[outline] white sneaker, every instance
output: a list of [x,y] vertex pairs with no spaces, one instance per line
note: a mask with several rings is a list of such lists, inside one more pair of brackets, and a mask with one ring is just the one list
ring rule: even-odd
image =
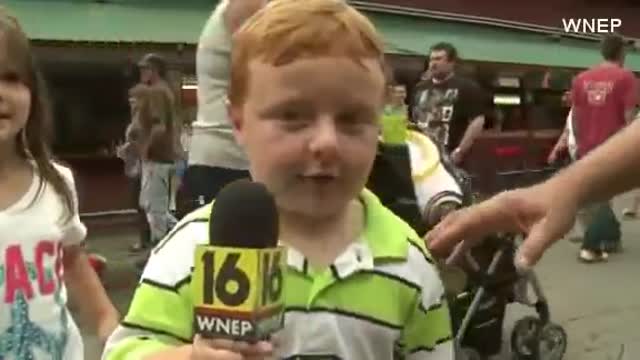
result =
[[591,263],[601,261],[606,261],[608,258],[608,253],[604,252],[602,252],[598,253],[591,250],[586,249],[582,249],[579,254],[579,260],[580,260],[586,263]]

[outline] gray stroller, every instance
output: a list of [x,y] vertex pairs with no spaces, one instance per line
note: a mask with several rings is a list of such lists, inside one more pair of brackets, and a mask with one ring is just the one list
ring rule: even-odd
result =
[[[481,360],[500,353],[502,349],[504,315],[507,305],[518,303],[535,309],[536,316],[528,316],[516,321],[510,336],[511,353],[514,360],[561,360],[566,352],[567,344],[567,334],[562,327],[552,322],[548,303],[539,281],[534,272],[519,274],[513,264],[515,250],[521,240],[511,235],[499,235],[485,241],[482,245],[466,254],[465,268],[468,278],[466,289],[449,301],[455,333],[456,360]],[[534,299],[529,299],[529,289],[532,289]]]

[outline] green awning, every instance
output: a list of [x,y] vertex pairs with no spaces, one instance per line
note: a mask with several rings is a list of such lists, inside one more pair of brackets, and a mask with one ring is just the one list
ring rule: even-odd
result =
[[[82,42],[196,44],[202,27],[216,3],[212,0],[121,0],[99,3],[83,0],[4,0],[3,4],[15,13],[32,39],[50,41]],[[524,31],[508,30],[485,25],[479,25],[402,15],[366,12],[384,36],[389,53],[424,56],[430,45],[440,41],[450,42],[456,46],[464,59],[497,62],[565,67],[586,68],[600,61],[597,42],[565,38],[555,41],[544,35]],[[631,52],[627,57],[627,66],[635,71],[640,71],[640,52]]]
[[[547,35],[525,31],[512,30],[484,25],[480,25],[407,16],[376,13],[368,13],[370,17],[384,35],[391,51],[398,53],[426,54],[430,46],[441,41],[449,42],[455,45],[463,59],[483,61],[579,68],[587,68],[602,61],[599,51],[599,43],[594,41],[568,38],[553,40]],[[634,51],[628,54],[626,66],[635,71],[640,71],[640,52]]]
[[85,42],[185,44],[196,44],[201,30],[214,6],[207,7],[200,1],[167,1],[159,0],[98,3],[90,0],[3,0],[2,2],[19,20],[31,39],[49,41]]

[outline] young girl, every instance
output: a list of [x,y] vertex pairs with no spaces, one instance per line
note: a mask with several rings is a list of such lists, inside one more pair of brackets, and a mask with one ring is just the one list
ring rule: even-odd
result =
[[86,230],[79,218],[72,174],[70,170],[52,161],[46,138],[52,120],[46,99],[44,83],[34,64],[27,38],[15,19],[0,8],[0,252],[0,359],[83,359],[84,355],[81,335],[67,308],[67,294],[83,315],[92,322],[100,338],[105,339],[117,325],[118,315],[105,293],[82,248]]

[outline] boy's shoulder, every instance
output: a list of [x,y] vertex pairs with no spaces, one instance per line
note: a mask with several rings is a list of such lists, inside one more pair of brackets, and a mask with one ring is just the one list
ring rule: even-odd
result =
[[365,232],[365,238],[373,254],[374,260],[374,271],[407,284],[414,289],[418,289],[427,308],[440,301],[442,293],[441,278],[436,264],[426,247],[425,242],[409,225],[391,211],[382,205],[373,194],[365,190],[362,196],[367,207],[367,228]]
[[424,241],[416,232],[412,227],[386,207],[382,203],[375,194],[366,189],[361,193],[361,198],[365,205],[366,209],[366,220],[365,237],[373,251],[375,256],[385,258],[400,258],[408,261],[412,261],[411,252],[418,252],[425,257],[428,262],[431,262],[431,257],[425,245]]
[[[200,243],[205,243],[208,239],[208,233],[204,232],[206,236],[202,237],[203,229],[207,229],[212,207],[212,203],[201,206],[182,218],[156,246],[152,253],[158,253],[167,247],[171,247],[182,246],[180,245],[172,245],[175,243],[185,244],[185,242],[179,239],[189,237],[192,241],[188,242],[194,246]],[[192,236],[194,232],[199,236]]]
[[208,223],[211,205],[209,204],[197,209],[187,215],[174,226],[169,232],[154,248],[151,252],[151,256],[142,275],[142,280],[146,279],[169,286],[183,282],[191,273],[194,261],[194,254],[195,248],[200,244],[205,244],[208,240]]

